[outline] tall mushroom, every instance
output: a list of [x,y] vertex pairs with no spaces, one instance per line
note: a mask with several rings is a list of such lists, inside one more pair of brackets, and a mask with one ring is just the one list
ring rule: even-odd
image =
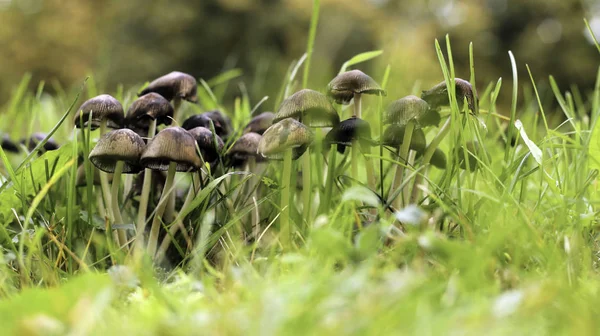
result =
[[177,122],[179,110],[182,100],[185,100],[194,103],[196,103],[198,99],[197,94],[197,83],[195,78],[189,74],[177,71],[173,71],[152,81],[146,88],[141,91],[139,95],[141,96],[151,92],[155,92],[159,94],[169,101],[173,101],[174,111],[174,115],[173,117]]
[[[339,124],[339,116],[334,108],[328,100],[326,96],[316,91],[308,89],[303,89],[286,98],[281,104],[272,122],[276,123],[286,118],[293,118],[298,120],[310,128],[318,128],[333,127]],[[302,165],[303,189],[304,219],[309,220],[312,200],[311,193],[311,165],[310,150],[306,149],[310,152],[303,158]],[[317,143],[321,140],[317,138]]]
[[[154,92],[149,92],[136,99],[129,108],[125,120],[125,124],[142,136],[146,136],[150,138],[154,137],[158,125],[164,124],[171,125],[174,110],[169,101],[159,94]],[[141,196],[138,211],[137,222],[137,227],[141,228],[145,225],[148,201],[151,189],[152,179],[152,174],[151,169],[146,168],[144,171]]]
[[[122,173],[129,174],[135,174],[142,170],[139,161],[145,146],[144,142],[140,136],[134,132],[128,129],[119,129],[107,133],[101,137],[96,145],[89,155],[90,161],[100,170],[107,173],[112,173],[113,177],[111,193],[111,207],[114,217],[113,224],[121,225],[125,224],[121,215],[118,198],[120,182]],[[125,231],[122,229],[117,229],[119,246],[125,246],[127,242]]]
[[248,133],[253,132],[262,135],[267,128],[271,126],[275,117],[275,114],[271,112],[264,112],[252,118],[248,124],[244,127],[244,133]]
[[354,115],[358,118],[362,118],[361,113],[361,98],[363,94],[368,94],[372,95],[385,96],[386,92],[369,76],[359,70],[352,70],[350,71],[344,72],[335,77],[328,85],[328,90],[327,94],[338,104],[347,105],[354,99]]
[[[196,154],[196,142],[193,136],[183,128],[175,126],[173,127],[168,127],[157,133],[148,143],[141,157],[140,161],[141,165],[149,169],[167,171],[167,179],[153,219],[148,244],[148,253],[154,258],[157,247],[161,219],[167,206],[169,194],[174,185],[174,178],[177,171],[182,172],[195,171],[200,167],[201,163],[200,157]],[[143,232],[145,228],[140,226],[139,232]]]
[[[465,98],[469,109],[472,113],[477,114],[477,97],[474,95],[472,85],[468,81],[459,78],[455,78],[455,90],[458,107],[462,110]],[[421,98],[427,102],[434,110],[441,106],[448,106],[450,103],[447,86],[445,81],[442,82],[434,86],[430,89],[422,92]]]
[[296,120],[290,118],[286,118],[274,124],[265,131],[258,145],[257,152],[265,158],[278,160],[283,159],[282,184],[281,198],[280,231],[282,238],[282,243],[287,246],[290,241],[289,209],[291,192],[290,187],[292,161],[300,157],[306,150],[312,142],[314,138],[314,134],[311,129]]

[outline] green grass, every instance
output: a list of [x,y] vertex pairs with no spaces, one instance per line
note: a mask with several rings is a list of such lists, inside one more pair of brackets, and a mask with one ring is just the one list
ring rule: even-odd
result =
[[[96,133],[84,141],[72,141],[78,134],[69,123],[81,89],[49,96],[42,94],[43,84],[34,92],[26,91],[30,78],[26,75],[3,112],[15,120],[11,135],[39,126],[20,111],[26,109],[56,124],[51,131],[64,144],[61,149],[40,155],[36,151],[20,157],[0,151],[4,183],[0,189],[0,323],[3,334],[36,335],[63,334],[192,335],[196,334],[369,335],[400,334],[595,334],[600,328],[599,228],[597,219],[600,202],[597,178],[600,165],[600,70],[594,92],[560,91],[552,76],[549,80],[558,110],[543,104],[537,89],[539,79],[528,67],[529,81],[516,78],[516,67],[524,67],[510,54],[514,79],[508,117],[499,116],[496,104],[503,80],[479,86],[479,114],[464,113],[451,89],[451,106],[442,110],[444,128],[426,128],[427,140],[445,151],[449,160],[446,170],[423,166],[421,160],[407,167],[404,189],[421,188],[418,206],[400,210],[401,223],[383,204],[392,204],[386,197],[397,161],[386,148],[370,157],[377,162],[378,187],[374,191],[350,182],[349,154],[339,155],[335,188],[324,214],[307,221],[302,217],[302,195],[293,195],[288,218],[296,229],[293,244],[281,246],[278,224],[282,163],[270,162],[264,174],[225,171],[221,176],[207,177],[189,209],[178,216],[195,231],[191,250],[180,241],[175,245],[183,263],[153,267],[148,257],[134,262],[112,244],[103,219],[98,214],[92,185],[79,189],[74,184],[78,153],[87,153]],[[226,85],[243,73],[235,69],[199,85],[200,106],[184,105],[186,115],[217,107],[228,109],[238,134],[255,109],[244,89],[234,102],[223,101]],[[302,82],[305,87],[317,22],[314,18],[306,56],[290,67],[277,101],[294,92],[300,67],[305,65]],[[365,99],[365,112],[375,135],[381,134],[381,114],[387,102],[399,97]],[[444,50],[434,43],[440,63],[440,77],[453,87],[455,74],[449,36]],[[490,157],[457,149],[474,139],[484,146]],[[321,161],[313,159],[311,187],[320,198],[325,193],[316,176]],[[254,208],[260,209],[258,234],[245,241],[240,236],[249,234]],[[381,55],[378,51],[360,54],[343,65],[344,69]],[[119,89],[113,94],[128,107],[137,89]],[[476,155],[478,169],[470,171],[457,168],[471,154]],[[475,82],[474,45],[470,45],[471,74],[462,76]],[[126,202],[122,207],[125,218],[135,218],[135,206]],[[85,84],[89,97],[97,94],[93,77]],[[367,184],[361,160],[358,178]],[[393,80],[388,68],[380,84]],[[184,185],[188,178],[179,173],[175,180]],[[255,201],[248,197],[259,180]],[[291,171],[299,171],[300,163],[295,162]],[[111,268],[112,262],[127,265]]]

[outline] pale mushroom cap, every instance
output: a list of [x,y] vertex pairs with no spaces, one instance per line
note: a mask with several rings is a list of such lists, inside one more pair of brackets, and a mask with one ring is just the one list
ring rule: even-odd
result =
[[[431,107],[435,109],[441,106],[445,106],[449,105],[448,89],[445,80],[430,89],[422,92],[421,98],[428,102]],[[466,98],[469,109],[475,113],[476,113],[474,103],[476,98],[473,93],[473,89],[470,82],[459,78],[455,78],[455,86],[457,102],[460,108],[462,106],[465,98]]]
[[90,114],[91,112],[91,123],[90,128],[93,130],[99,128],[102,120],[107,119],[107,127],[116,129],[122,127],[124,122],[124,112],[121,103],[113,97],[107,94],[103,94],[92,98],[83,103],[76,114],[74,120],[75,126],[79,128],[87,128]]
[[369,76],[359,70],[352,70],[340,74],[333,79],[328,85],[328,96],[332,97],[336,103],[345,105],[350,103],[354,96],[354,94],[370,94],[374,95],[385,96],[386,92],[379,85],[378,83]]
[[429,109],[429,104],[424,100],[414,95],[410,95],[392,102],[387,108],[384,119],[384,124],[398,124],[405,125],[411,120],[416,120],[417,122],[424,116],[425,116]]
[[264,112],[256,116],[251,119],[244,129],[244,133],[254,132],[253,133],[263,134],[266,129],[272,125],[275,117],[275,114],[271,112]]
[[150,92],[136,99],[128,109],[126,117],[126,125],[131,128],[148,130],[152,120],[157,120],[157,125],[163,124],[170,125],[172,121],[174,110],[173,106],[164,97],[159,94],[154,92]]
[[138,173],[141,169],[140,162],[140,158],[145,146],[143,139],[136,133],[128,129],[119,129],[104,134],[90,153],[89,156],[90,161],[99,169],[105,172],[114,173],[118,161],[124,161],[123,173]]
[[266,130],[261,139],[258,146],[258,153],[264,157],[271,159],[282,159],[285,151],[289,149],[293,149],[293,158],[295,159],[301,156],[312,142],[314,137],[313,131],[305,125],[291,118],[286,118],[274,124]]
[[281,104],[279,109],[272,122],[275,123],[286,118],[291,118],[298,119],[306,125],[310,127],[320,128],[321,127],[333,127],[339,123],[339,116],[334,108],[328,100],[326,96],[316,91],[308,89],[303,89],[286,98]]
[[181,127],[174,126],[165,128],[154,136],[148,143],[145,150],[142,154],[140,162],[142,166],[150,169],[167,171],[171,162],[177,162],[176,170],[180,172],[194,170],[201,166],[201,161],[196,151],[196,142],[194,138],[191,134]]
[[139,95],[141,96],[151,92],[155,92],[159,94],[169,101],[171,101],[177,98],[183,99],[192,102],[197,102],[197,83],[194,77],[185,73],[177,71],[173,71],[152,81]]

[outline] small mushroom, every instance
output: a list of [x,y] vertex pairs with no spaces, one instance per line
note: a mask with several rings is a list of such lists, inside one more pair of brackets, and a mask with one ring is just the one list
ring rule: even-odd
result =
[[257,134],[262,135],[266,129],[272,125],[275,117],[275,114],[271,112],[264,112],[252,118],[250,122],[246,126],[244,129],[244,133],[248,133],[252,132]]
[[[29,151],[33,151],[39,142],[43,141],[48,135],[44,133],[35,132],[37,133],[32,134],[29,138],[21,140],[21,144],[25,145]],[[56,141],[51,137],[44,145],[41,151],[44,152],[44,151],[55,150],[60,147]]]
[[169,101],[172,101],[178,99],[182,99],[193,103],[197,103],[197,83],[195,78],[189,74],[177,71],[173,71],[152,81],[147,87],[140,92],[139,97],[151,92],[154,92],[159,94]]
[[204,127],[208,129],[212,129],[210,125],[212,121],[216,134],[224,140],[231,134],[232,128],[230,119],[218,110],[214,110],[207,112],[191,116],[183,122],[182,127],[187,130],[190,130],[197,127]]
[[297,159],[303,154],[312,142],[314,137],[313,131],[305,125],[291,118],[286,118],[274,124],[265,131],[258,145],[258,153],[264,157],[273,160],[282,160],[284,157],[284,152],[291,149],[292,151],[292,159]]
[[197,127],[187,131],[195,138],[195,139],[202,155],[202,159],[206,162],[211,163],[211,164],[217,161],[223,152],[224,144],[223,140],[217,135],[213,133],[210,129],[203,127]]
[[[402,145],[406,126],[402,125],[394,124],[388,127],[384,132],[382,138],[382,142],[384,145],[391,146],[395,148],[399,148]],[[425,134],[423,130],[420,128],[414,130],[411,138],[410,149],[418,153],[423,153],[427,146]]]
[[[475,141],[470,141],[466,143],[466,147],[460,146],[458,150],[458,155],[459,167],[464,170],[474,171],[481,165],[480,161],[486,162],[483,156],[489,161],[492,158],[485,148]],[[466,154],[467,159],[465,162],[465,155]]]
[[257,162],[262,161],[263,157],[258,154],[258,146],[262,137],[260,134],[254,132],[250,132],[241,136],[233,145],[229,150],[227,154],[228,161],[228,165],[239,168],[243,167],[247,163],[249,159],[254,158]]
[[[440,149],[436,148],[430,160],[430,163],[434,166],[440,169],[445,169],[447,165],[447,161],[445,153]],[[415,157],[417,159],[421,157],[423,153],[418,151]]]
[[286,98],[281,104],[279,109],[274,118],[272,123],[276,123],[286,118],[293,118],[299,120],[307,126],[316,128],[329,127],[333,127],[339,123],[339,117],[336,111],[328,100],[326,96],[316,91],[308,89],[303,89]]
[[108,128],[118,129],[123,127],[124,119],[124,112],[121,103],[113,97],[107,94],[103,94],[88,100],[82,104],[74,119],[74,123],[77,128],[86,128],[89,126],[91,130],[102,128],[103,123]]
[[125,125],[140,135],[144,137],[148,136],[153,137],[156,130],[156,126],[163,124],[170,125],[172,121],[174,110],[169,101],[159,94],[154,92],[150,92],[136,99],[129,108],[125,120]]
[[369,76],[359,70],[353,70],[344,72],[335,77],[328,85],[328,96],[332,97],[337,104],[348,105],[353,98],[360,97],[361,94],[368,94],[381,96],[385,96],[386,92]]
[[384,124],[393,124],[406,125],[410,120],[415,120],[419,126],[421,119],[426,116],[429,109],[429,105],[425,100],[413,95],[407,96],[392,102],[388,106],[383,120]]
[[[421,98],[428,102],[428,103],[434,110],[441,106],[446,106],[450,105],[447,86],[445,81],[441,82],[430,89],[422,92]],[[476,113],[475,104],[477,97],[474,96],[472,85],[467,81],[459,78],[455,78],[455,91],[458,105],[460,109],[462,109],[464,100],[466,98],[468,106],[472,113]]]
[[0,140],[0,144],[3,150],[7,152],[18,153],[20,152],[19,146],[15,143],[9,138],[8,134],[4,134]]
[[375,144],[371,138],[371,131],[369,123],[362,119],[353,116],[353,117],[343,121],[336,126],[332,128],[325,138],[325,144],[330,145],[337,144],[337,151],[342,154],[344,153],[347,146],[352,146],[354,141],[358,142],[363,149]]

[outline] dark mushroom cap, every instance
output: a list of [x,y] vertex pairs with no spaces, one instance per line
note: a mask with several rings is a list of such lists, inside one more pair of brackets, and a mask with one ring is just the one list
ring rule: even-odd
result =
[[241,136],[233,145],[229,150],[227,154],[228,160],[228,165],[235,167],[240,167],[251,157],[255,157],[257,161],[261,161],[262,157],[258,153],[258,146],[260,141],[262,137],[260,134],[254,132],[250,132]]
[[197,102],[197,83],[194,77],[185,73],[177,71],[175,71],[160,77],[151,82],[138,96],[141,96],[151,92],[155,92],[159,94],[169,101],[171,101],[177,98],[183,99],[194,103]]
[[167,171],[171,162],[177,162],[176,170],[181,172],[184,171],[197,170],[202,164],[200,158],[197,154],[196,149],[196,142],[193,136],[187,131],[181,127],[173,126],[164,129],[156,134],[148,143],[141,157],[140,161],[141,165],[150,169]]
[[485,148],[475,141],[470,141],[466,143],[466,149],[467,161],[465,159],[465,147],[460,146],[458,152],[459,167],[464,170],[468,169],[467,168],[467,162],[468,164],[469,171],[475,171],[479,167],[480,163],[479,161],[485,161],[483,156],[487,157],[487,161],[491,159],[490,155]]
[[336,126],[332,128],[325,138],[325,144],[328,145],[337,144],[337,151],[343,154],[346,146],[352,146],[352,141],[358,141],[361,147],[370,146],[375,144],[371,138],[371,133],[370,124],[366,121],[355,116],[354,116],[341,122]]
[[254,132],[262,135],[266,129],[272,125],[275,117],[275,114],[271,112],[264,112],[256,116],[251,119],[244,129],[244,133]]
[[[43,133],[36,132],[26,139],[22,139],[21,142],[24,145],[26,145],[29,151],[32,151],[38,144],[40,142],[46,138],[47,134]],[[43,145],[43,151],[55,150],[60,147],[58,143],[52,137]]]
[[416,120],[418,124],[420,120],[426,114],[429,109],[429,106],[425,100],[413,95],[410,95],[394,101],[388,105],[384,118],[384,124],[396,124],[405,125],[411,120]]
[[128,128],[145,131],[146,135],[152,120],[156,120],[158,125],[164,124],[169,125],[171,124],[174,111],[173,106],[164,97],[159,94],[154,92],[150,92],[136,99],[129,108],[125,119],[125,123]]
[[218,135],[214,134],[210,129],[203,127],[197,127],[187,131],[195,138],[195,139],[200,150],[203,158],[205,162],[212,162],[217,161],[223,151],[224,146],[224,142]]
[[0,140],[0,144],[3,150],[7,152],[18,153],[20,152],[19,146],[15,143],[9,138],[8,134],[4,134]]
[[313,131],[305,125],[296,120],[291,118],[286,118],[274,124],[265,131],[259,143],[257,152],[264,157],[275,160],[283,160],[284,152],[290,148],[293,152],[293,159],[299,158],[313,141],[314,135]]
[[361,94],[370,94],[374,95],[385,96],[386,92],[369,76],[359,70],[352,70],[340,74],[333,79],[328,85],[327,95],[333,98],[336,103],[346,105],[350,103],[356,93]]
[[[440,149],[436,148],[430,160],[430,163],[434,166],[440,169],[445,169],[447,165],[447,161],[445,153]],[[415,157],[417,159],[421,157],[424,153],[418,151]]]
[[[405,125],[392,124],[384,132],[382,137],[382,141],[384,145],[391,146],[397,148],[403,143],[404,136],[405,132]],[[414,129],[411,138],[410,149],[419,152],[424,152],[427,146],[426,139],[424,131],[420,128]]]
[[145,144],[142,138],[137,134],[131,130],[127,129],[119,129],[104,134],[90,153],[89,156],[90,161],[99,169],[105,172],[112,173],[115,171],[117,162],[122,160],[124,163],[122,173],[137,173],[142,170],[140,163],[140,156],[144,150]]
[[94,130],[100,127],[102,120],[107,119],[107,127],[117,129],[123,127],[124,119],[124,112],[121,103],[113,97],[107,94],[103,94],[88,100],[82,104],[75,116],[74,123],[77,128],[87,128],[90,114],[91,112],[91,122],[90,129]]
[[310,127],[320,128],[321,127],[333,127],[339,123],[339,117],[335,109],[328,100],[326,96],[316,91],[308,89],[303,89],[286,98],[281,104],[279,109],[272,122],[275,123],[286,118],[292,118],[300,120],[301,122]]
[[[421,98],[425,100],[432,108],[436,109],[441,106],[448,106],[449,104],[448,90],[445,81],[441,82],[430,89],[422,92]],[[474,97],[473,90],[471,84],[467,81],[459,78],[455,78],[455,88],[457,101],[459,108],[462,108],[465,97],[466,99],[470,110],[474,113],[476,113],[474,104],[476,97]]]
[[216,134],[222,138],[222,139],[226,139],[232,131],[232,128],[230,119],[218,110],[214,110],[207,112],[191,116],[183,122],[182,127],[187,130],[190,130],[197,127],[204,127],[210,129],[210,123],[213,123]]

